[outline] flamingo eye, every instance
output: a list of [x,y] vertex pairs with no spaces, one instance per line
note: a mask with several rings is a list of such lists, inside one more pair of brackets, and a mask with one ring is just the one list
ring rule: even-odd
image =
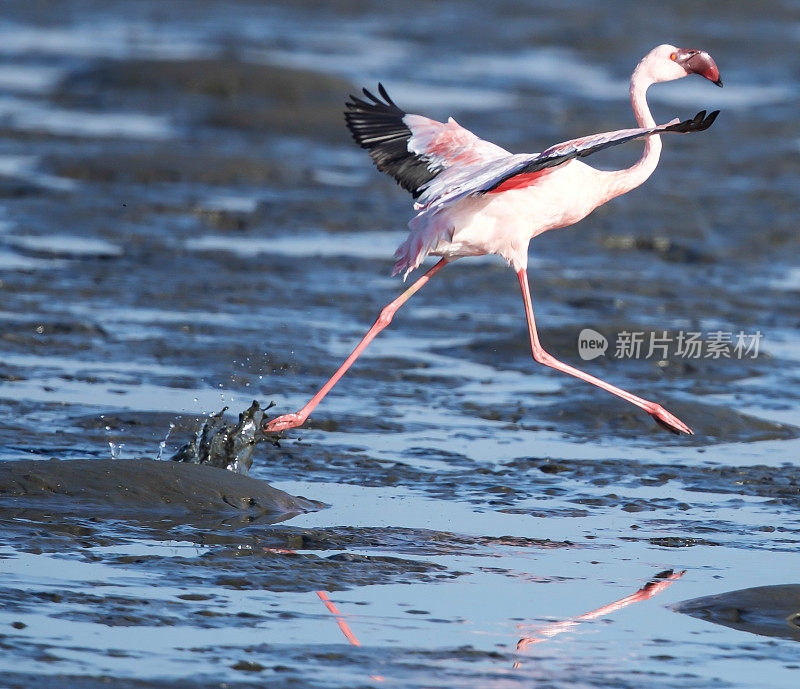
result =
[[670,59],[673,61],[675,61],[677,57],[677,54],[673,52],[670,56]]

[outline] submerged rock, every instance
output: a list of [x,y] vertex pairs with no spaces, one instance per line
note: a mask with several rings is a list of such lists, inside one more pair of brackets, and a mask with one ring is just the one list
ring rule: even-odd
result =
[[208,418],[190,442],[183,445],[170,459],[174,462],[205,464],[246,475],[252,465],[252,454],[256,444],[268,438],[260,431],[265,410],[261,408],[257,401],[253,401],[250,407],[239,415],[239,421],[235,424],[225,423],[224,417],[227,407]]
[[688,600],[674,605],[672,609],[704,620],[735,629],[765,636],[776,637],[800,641],[800,584],[785,584],[744,589]]

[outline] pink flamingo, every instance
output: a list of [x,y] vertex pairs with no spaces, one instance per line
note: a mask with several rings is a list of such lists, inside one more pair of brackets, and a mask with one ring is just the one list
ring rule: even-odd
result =
[[[416,216],[409,222],[410,234],[397,250],[393,274],[403,272],[404,278],[430,254],[442,259],[382,310],[375,323],[348,358],[316,395],[298,412],[280,416],[266,423],[265,431],[279,431],[300,426],[371,341],[391,321],[395,312],[448,262],[467,256],[498,254],[517,272],[522,292],[534,360],[602,388],[648,412],[660,425],[673,432],[693,434],[689,427],[659,404],[643,399],[562,362],[545,351],[537,334],[527,276],[528,246],[532,238],[548,230],[570,226],[606,202],[641,185],[655,170],[661,153],[661,133],[703,131],[711,125],[719,112],[700,112],[692,119],[657,126],[646,103],[646,91],[651,84],[674,80],[696,73],[722,87],[719,71],[713,59],[704,51],[677,48],[667,44],[656,47],[636,66],[630,81],[631,103],[640,128],[601,133],[560,143],[538,154],[513,154],[474,135],[450,118],[446,124],[400,110],[379,83],[380,100],[364,88],[365,100],[352,96],[345,113],[346,122],[356,142],[368,151],[378,169],[392,175],[415,199]],[[617,171],[599,171],[577,160],[603,149],[636,139],[645,139],[644,155],[632,167]]]

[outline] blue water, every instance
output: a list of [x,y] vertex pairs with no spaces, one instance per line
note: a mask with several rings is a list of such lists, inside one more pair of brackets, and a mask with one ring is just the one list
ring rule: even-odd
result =
[[[540,236],[531,247],[531,285],[543,344],[558,357],[671,409],[697,432],[692,438],[671,436],[616,398],[531,362],[516,278],[498,259],[462,260],[441,273],[402,310],[300,431],[256,452],[252,475],[331,506],[279,527],[325,534],[329,545],[290,547],[301,555],[263,551],[271,526],[223,544],[189,531],[169,534],[80,521],[67,541],[48,545],[23,537],[30,522],[18,516],[0,542],[6,672],[14,686],[87,686],[103,675],[141,687],[183,680],[200,686],[593,687],[796,687],[796,642],[729,629],[671,611],[677,601],[753,586],[798,583],[800,419],[800,237],[797,232],[800,2],[659,4],[563,2],[407,2],[390,6],[368,0],[359,3],[121,2],[7,3],[0,17],[0,453],[4,460],[154,455],[175,420],[168,450],[187,440],[202,417],[225,406],[235,415],[257,397],[283,413],[298,408],[319,388],[402,284],[387,275],[411,212],[409,199],[350,142],[339,112],[348,93],[383,82],[399,105],[432,117],[449,117],[513,151],[536,151],[567,138],[633,125],[626,80],[638,60],[658,42],[707,49],[721,68],[724,90],[696,78],[652,88],[649,101],[659,122],[720,108],[719,121],[705,133],[667,139],[659,168],[644,187],[607,205],[571,230]],[[376,569],[366,581],[319,574],[361,646],[351,646],[316,594],[315,578],[299,568],[291,591],[259,578],[251,587],[220,584],[207,562],[225,548],[264,553],[266,571],[292,572],[296,556],[324,566],[331,555],[399,558],[438,566],[429,576]],[[579,360],[576,339],[584,327],[614,338],[622,331],[763,333],[759,355],[752,359],[618,359]],[[576,616],[633,593],[658,572],[669,569],[687,573],[660,594],[516,652],[525,629]],[[632,164],[640,150],[634,145],[589,161],[608,169]],[[111,614],[120,607],[133,612],[123,624]]]

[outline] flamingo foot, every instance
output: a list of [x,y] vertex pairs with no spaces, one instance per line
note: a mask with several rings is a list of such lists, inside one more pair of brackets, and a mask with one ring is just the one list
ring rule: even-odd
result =
[[653,410],[649,412],[655,421],[664,428],[676,434],[684,433],[690,436],[694,434],[690,427],[684,423],[679,419],[659,405],[654,405]]
[[265,432],[277,432],[286,430],[300,426],[304,423],[306,417],[302,417],[298,412],[277,417],[268,422],[264,425],[262,430]]

